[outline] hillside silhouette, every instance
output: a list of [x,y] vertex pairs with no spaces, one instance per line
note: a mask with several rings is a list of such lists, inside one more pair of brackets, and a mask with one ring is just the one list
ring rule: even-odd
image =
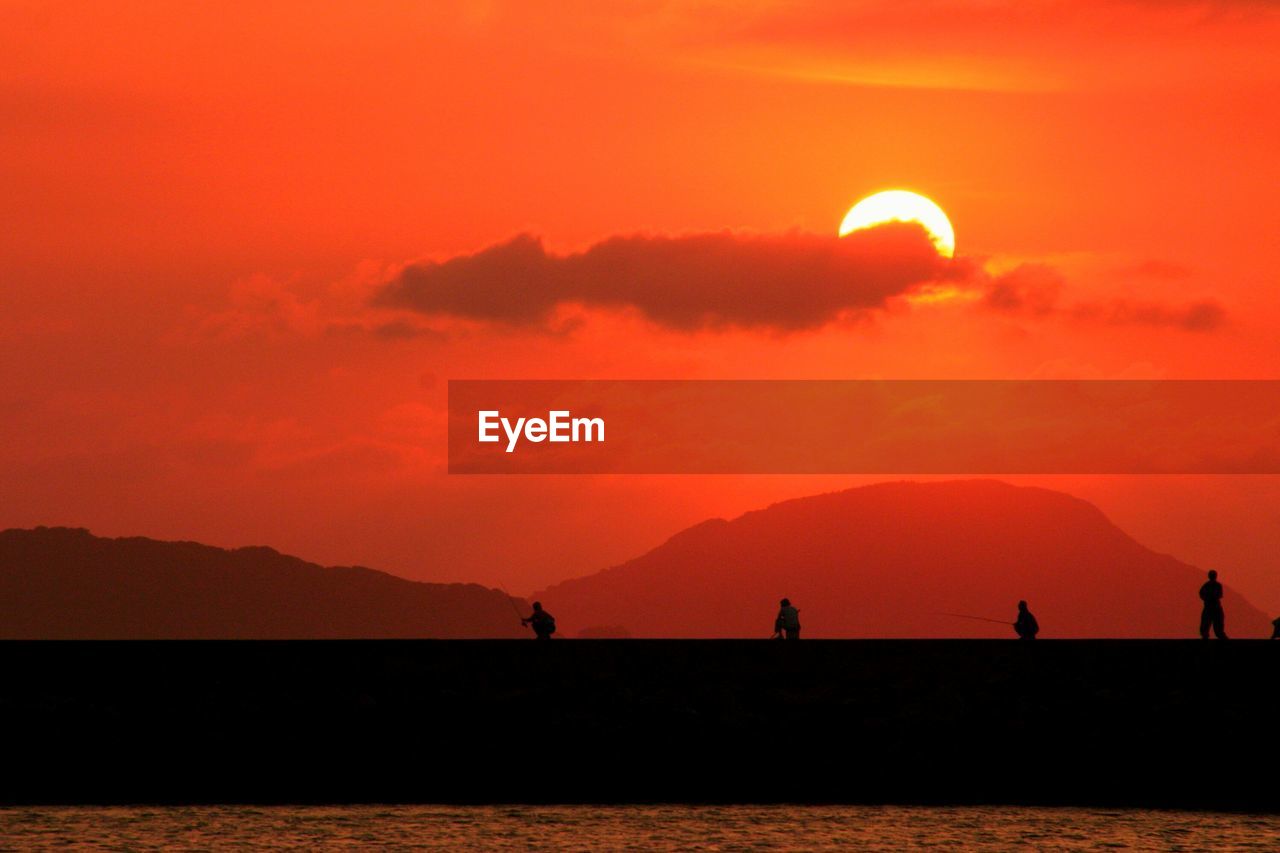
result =
[[[781,596],[799,606],[806,637],[1013,637],[1012,628],[940,614],[963,613],[1014,621],[1017,601],[1027,599],[1041,626],[1041,637],[1196,638],[1204,571],[1145,548],[1113,524],[1092,504],[1059,492],[986,480],[931,482],[890,482],[782,502],[731,520],[713,519],[684,530],[647,554],[596,574],[562,583],[536,594],[560,619],[623,626],[637,637],[767,637]],[[1230,573],[1225,573],[1227,628],[1232,637],[1269,637],[1268,619],[1232,589]]]
[[196,639],[466,638],[527,636],[504,593],[472,584],[426,584],[359,567],[324,567],[259,546],[227,550],[189,542],[165,542],[142,538],[99,538],[80,528],[37,528],[0,531],[0,639]]

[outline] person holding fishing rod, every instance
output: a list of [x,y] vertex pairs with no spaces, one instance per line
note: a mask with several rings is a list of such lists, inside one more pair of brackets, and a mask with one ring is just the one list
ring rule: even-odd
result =
[[1027,602],[1023,600],[1018,602],[1018,616],[1013,626],[1020,640],[1034,640],[1039,630],[1038,622],[1028,608]]
[[966,614],[952,613],[941,614],[955,617],[1007,625],[1012,625],[1020,640],[1034,640],[1039,632],[1038,622],[1034,616],[1029,610],[1027,603],[1025,600],[1018,602],[1018,615],[1016,620],[1012,623],[1002,620]]
[[532,626],[536,639],[543,640],[550,639],[552,634],[556,632],[556,625],[554,617],[543,609],[541,602],[535,601],[532,605],[533,611],[530,617],[523,617],[514,597],[507,593],[503,588],[499,587],[499,591],[506,597],[523,626]]
[[543,609],[541,602],[535,601],[532,605],[533,611],[530,617],[521,619],[521,624],[531,626],[537,640],[549,640],[556,629],[555,619],[551,614]]
[[780,600],[780,609],[774,624],[774,639],[798,640],[800,635],[800,629],[799,610],[793,606],[787,597]]

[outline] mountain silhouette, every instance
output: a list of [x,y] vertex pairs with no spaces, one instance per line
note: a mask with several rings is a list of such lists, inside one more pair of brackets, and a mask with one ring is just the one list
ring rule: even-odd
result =
[[165,542],[142,538],[99,538],[82,529],[43,527],[29,530],[13,529],[0,532],[0,639],[80,639],[225,638],[230,639],[437,638],[527,637],[504,593],[473,584],[432,584],[415,582],[363,567],[322,567],[262,546],[226,550],[190,542]]
[[[1096,506],[1063,493],[987,480],[928,482],[890,482],[782,502],[729,521],[714,518],[684,530],[645,555],[593,575],[560,583],[536,594],[564,623],[623,625],[636,637],[765,637],[770,633],[780,597],[788,597],[800,610],[805,637],[1014,637],[1012,627],[943,615],[958,613],[1014,622],[1018,600],[1026,599],[1039,621],[1042,637],[1196,638],[1205,571],[1143,547],[1108,520]],[[1268,618],[1231,589],[1230,573],[1224,573],[1227,631],[1233,637],[1269,637]]]

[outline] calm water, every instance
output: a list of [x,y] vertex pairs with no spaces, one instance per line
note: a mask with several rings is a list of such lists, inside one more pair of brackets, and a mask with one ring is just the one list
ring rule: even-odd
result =
[[454,807],[430,806],[382,807],[240,807],[0,808],[0,846],[6,849],[75,845],[118,850],[163,847],[167,849],[209,849],[214,847],[343,848],[370,846],[502,850],[670,849],[833,849],[895,850],[930,847],[992,849],[1127,850],[1280,850],[1280,817],[1130,810],[1038,809],[1013,807],[949,808],[909,807],[684,806]]

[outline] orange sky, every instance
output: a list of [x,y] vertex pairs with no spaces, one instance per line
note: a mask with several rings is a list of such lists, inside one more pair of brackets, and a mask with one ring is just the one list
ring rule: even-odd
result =
[[[263,543],[322,562],[359,562],[427,580],[476,579],[522,592],[632,556],[690,522],[860,481],[845,477],[451,478],[444,474],[444,383],[448,378],[1280,377],[1276,139],[1280,139],[1280,11],[1263,2],[664,3],[47,4],[17,0],[0,7],[0,526],[79,524],[104,535],[139,534],[231,545]],[[866,193],[896,185],[933,197],[955,223],[959,258],[975,270],[960,297],[927,303],[914,293],[798,328],[664,323],[631,302],[573,302],[517,323],[370,304],[409,264],[449,260],[532,233],[555,255],[626,235],[833,233],[847,207]],[[1280,484],[1272,478],[1062,478],[1038,480],[1093,500],[1147,545],[1222,571],[1261,607],[1280,613]],[[1207,304],[1216,320],[1198,325],[1189,311]],[[1001,282],[1018,298],[992,302]]]

